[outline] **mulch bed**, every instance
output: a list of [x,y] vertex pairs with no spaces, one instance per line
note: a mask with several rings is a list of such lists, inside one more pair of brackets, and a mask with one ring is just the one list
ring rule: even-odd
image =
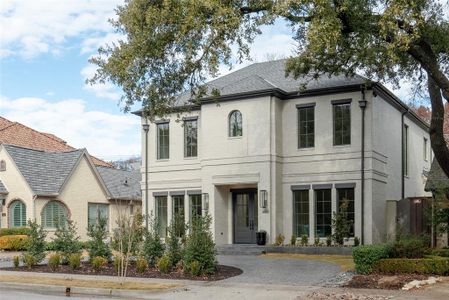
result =
[[[150,278],[175,279],[206,281],[216,281],[221,280],[239,275],[243,273],[242,270],[234,267],[222,265],[218,265],[215,274],[202,276],[194,276],[187,274],[185,274],[180,270],[173,269],[170,273],[166,274],[161,273],[155,268],[148,268],[143,274],[137,272],[135,266],[129,265],[127,273],[127,277]],[[80,265],[80,268],[73,270],[67,265],[61,265],[57,270],[53,271],[46,265],[41,265],[33,266],[31,270],[24,266],[16,268],[12,267],[6,268],[1,268],[2,271],[21,271],[26,272],[49,273],[77,274],[88,275],[96,275],[117,276],[114,266],[110,264],[97,271],[93,270],[90,263],[85,262]]]
[[404,274],[391,276],[376,274],[371,275],[355,275],[344,287],[356,288],[377,289],[382,289],[397,290],[401,289],[405,284],[410,282],[414,280],[423,280],[429,277],[424,275],[408,274]]

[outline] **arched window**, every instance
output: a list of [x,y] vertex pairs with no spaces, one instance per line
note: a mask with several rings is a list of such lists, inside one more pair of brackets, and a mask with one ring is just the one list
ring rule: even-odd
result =
[[66,219],[67,219],[67,210],[66,208],[61,202],[57,201],[49,201],[45,206],[42,211],[42,224],[44,228],[56,228],[57,223],[64,224]]
[[231,137],[235,137],[242,136],[242,114],[239,112],[241,111],[234,110],[236,111],[232,111],[229,116],[229,136]]
[[24,203],[20,200],[15,200],[10,204],[9,208],[10,216],[10,227],[21,227],[26,226],[26,207]]

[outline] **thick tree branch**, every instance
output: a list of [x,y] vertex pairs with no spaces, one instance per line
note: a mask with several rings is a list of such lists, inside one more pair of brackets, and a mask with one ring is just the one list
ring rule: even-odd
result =
[[428,76],[428,88],[431,101],[432,109],[432,114],[430,128],[430,135],[431,145],[438,163],[446,174],[449,174],[449,150],[447,146],[446,142],[444,138],[443,126],[444,122],[444,107],[441,94],[441,90],[435,81],[432,76]]

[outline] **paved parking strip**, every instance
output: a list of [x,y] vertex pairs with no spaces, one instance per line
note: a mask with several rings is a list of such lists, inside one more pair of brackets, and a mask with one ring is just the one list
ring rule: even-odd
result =
[[234,266],[243,270],[243,274],[225,280],[222,282],[249,283],[272,284],[280,284],[306,286],[320,285],[337,276],[340,272],[340,267],[335,264],[310,260],[288,259],[280,259],[257,256],[247,255],[236,256],[232,255],[219,255],[218,260],[220,264]]

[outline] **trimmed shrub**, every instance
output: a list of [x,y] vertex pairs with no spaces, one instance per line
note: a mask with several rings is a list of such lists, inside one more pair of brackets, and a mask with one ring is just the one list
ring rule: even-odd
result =
[[202,275],[201,274],[201,264],[197,261],[196,260],[191,262],[189,268],[191,275],[196,276]]
[[165,248],[164,244],[162,242],[157,229],[153,229],[150,231],[146,232],[145,237],[143,244],[142,250],[142,254],[148,262],[150,266],[155,266],[157,261],[163,256]]
[[191,272],[192,263],[196,260],[199,264],[201,274],[213,274],[216,269],[216,265],[215,246],[210,228],[211,220],[210,215],[203,216],[198,216],[192,220],[191,229],[188,236],[184,253],[184,264],[186,272]]
[[26,250],[29,237],[26,235],[7,235],[0,237],[0,250],[17,251],[19,251]]
[[449,274],[449,258],[428,258],[418,259],[396,258],[392,259],[383,259],[379,260],[376,264],[375,270],[380,273],[385,274],[418,274],[429,275],[431,274],[444,276]]
[[30,232],[29,237],[27,243],[27,254],[31,255],[34,259],[36,264],[41,262],[45,258],[46,244],[45,240],[47,233],[40,224],[35,221],[28,220],[28,225],[30,228]]
[[48,260],[48,265],[51,270],[54,271],[58,268],[61,263],[61,256],[59,254],[55,253],[50,256]]
[[68,258],[68,263],[71,269],[74,270],[79,268],[81,264],[81,254],[77,253],[72,253]]
[[99,256],[97,256],[93,258],[91,262],[93,269],[97,272],[102,268],[108,265],[108,261],[105,257]]
[[25,253],[22,258],[24,265],[28,267],[28,269],[31,269],[37,262],[37,261],[33,255],[28,253]]
[[306,234],[302,234],[304,235],[301,235],[301,240],[300,242],[301,246],[307,246],[308,244],[308,236]]
[[327,236],[326,239],[326,246],[330,247],[331,245],[332,247],[332,236]]
[[107,261],[111,261],[111,257],[112,255],[111,250],[109,246],[106,242],[108,236],[107,225],[107,219],[100,216],[96,224],[92,224],[88,226],[88,230],[87,234],[90,238],[87,245],[87,250],[89,253],[89,259],[91,260],[96,257],[104,257]]
[[114,266],[115,271],[118,272],[119,272],[119,269],[121,269],[122,262],[124,267],[125,262],[124,261],[124,256],[120,254],[117,255],[115,255],[113,260]]
[[56,225],[55,237],[53,239],[54,247],[54,251],[56,251],[60,254],[61,258],[63,264],[67,264],[69,256],[73,254],[80,253],[81,251],[81,246],[79,242],[80,237],[77,233],[77,229],[74,222],[68,218],[63,224],[59,224],[59,221]]
[[431,255],[436,256],[445,257],[449,257],[449,249],[432,249],[430,253]]
[[428,243],[425,238],[421,237],[405,237],[400,239],[393,244],[393,251],[390,257],[399,258],[423,258],[425,253],[428,249]]
[[320,238],[319,237],[315,237],[314,242],[314,246],[320,246],[321,245]]
[[368,274],[372,273],[376,263],[381,259],[388,258],[392,250],[390,246],[385,244],[379,245],[371,245],[359,246],[354,248],[352,253],[357,273],[362,274]]
[[13,264],[15,268],[18,268],[20,263],[20,257],[18,256],[14,256],[13,259]]
[[285,236],[282,234],[278,234],[276,237],[275,241],[275,245],[277,246],[281,246],[283,245],[285,240]]
[[166,239],[166,243],[167,249],[166,253],[168,256],[170,260],[170,266],[174,266],[182,259],[183,255],[179,237],[176,235],[178,226],[180,225],[175,225],[174,221],[169,227],[168,232],[169,233]]
[[360,239],[358,237],[354,237],[354,242],[353,246],[356,247],[360,245]]
[[296,235],[293,234],[291,237],[290,243],[293,247],[294,246],[296,245],[296,241],[297,239]]
[[136,261],[136,269],[137,273],[142,274],[145,272],[148,267],[148,263],[146,259],[142,258],[138,258]]
[[159,260],[157,266],[158,264],[158,268],[161,273],[167,273],[170,271],[171,267],[170,259],[168,255],[163,255]]
[[26,227],[19,227],[15,228],[4,228],[0,229],[0,237],[4,236],[13,235],[29,235],[30,233],[30,228]]

